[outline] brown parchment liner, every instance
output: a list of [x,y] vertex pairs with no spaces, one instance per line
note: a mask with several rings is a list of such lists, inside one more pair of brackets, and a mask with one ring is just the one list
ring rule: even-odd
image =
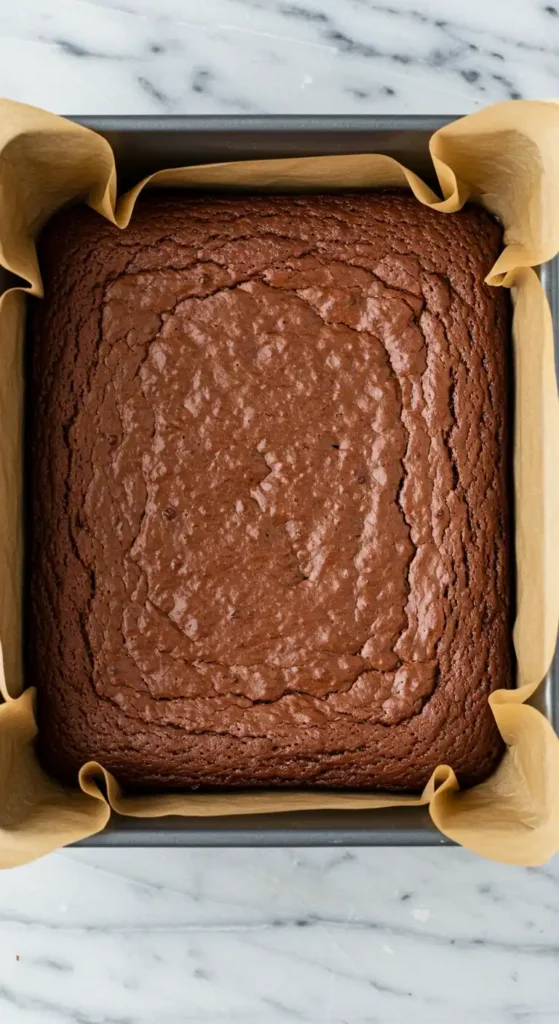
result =
[[[158,817],[169,814],[206,816],[321,809],[355,809],[427,804],[434,823],[446,836],[488,858],[521,865],[541,864],[559,849],[559,741],[547,720],[527,702],[544,678],[554,653],[559,608],[559,467],[555,454],[559,440],[559,406],[555,380],[551,315],[534,267],[559,252],[559,106],[554,103],[519,101],[499,104],[465,117],[433,134],[430,149],[443,201],[414,174],[389,157],[370,154],[239,162],[164,170],[141,182],[117,203],[113,155],[108,143],[95,133],[42,110],[0,100],[0,263],[22,279],[0,301],[0,635],[3,645],[5,672],[0,668],[0,690],[6,702],[0,706],[0,867],[20,864],[103,829],[109,818],[111,806],[123,815]],[[491,779],[463,793],[450,766],[438,766],[421,796],[397,796],[366,792],[266,791],[205,795],[199,793],[128,797],[104,768],[92,762],[82,767],[76,790],[65,789],[45,775],[35,758],[34,688],[22,692],[21,645],[22,486],[21,431],[23,391],[22,360],[25,294],[42,295],[34,239],[45,221],[60,205],[80,198],[122,228],[128,223],[138,193],[148,182],[152,185],[294,190],[399,186],[410,188],[420,201],[444,213],[457,210],[471,197],[499,216],[505,228],[505,248],[488,277],[488,283],[510,287],[514,301],[515,423],[514,456],[518,613],[514,631],[518,670],[517,689],[496,691],[489,701],[508,750]],[[104,778],[110,806],[97,783]]]

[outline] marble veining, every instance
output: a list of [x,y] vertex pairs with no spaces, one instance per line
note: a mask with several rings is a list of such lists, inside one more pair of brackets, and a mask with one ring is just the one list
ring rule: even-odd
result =
[[559,6],[528,0],[459,3],[455,0],[425,0],[415,5],[404,0],[376,3],[364,0],[167,0],[22,0],[17,4],[4,4],[0,16],[0,93],[66,113],[355,113],[380,112],[463,113],[492,101],[559,95]]
[[559,860],[535,871],[491,864],[461,850],[292,850],[155,851],[71,850],[0,876],[0,1019],[3,1024],[66,1024],[184,1024],[283,1024],[300,1020],[320,1024],[357,1024],[407,1021],[466,1024],[551,1024],[559,1019]]
[[[495,865],[453,849],[215,850],[69,850],[0,876],[0,1024],[5,1024],[339,1024],[556,1024],[559,1019],[559,859],[534,871]],[[81,114],[138,113],[464,113],[499,99],[559,96],[559,5],[530,0],[420,0],[203,0],[20,0],[0,5],[0,94],[61,112]]]

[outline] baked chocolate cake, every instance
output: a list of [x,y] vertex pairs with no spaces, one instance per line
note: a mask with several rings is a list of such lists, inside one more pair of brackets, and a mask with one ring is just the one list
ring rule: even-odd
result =
[[483,284],[502,244],[501,227],[480,207],[445,216],[420,205],[410,194],[395,192],[308,196],[205,196],[152,192],[139,200],[130,227],[121,232],[87,208],[66,209],[51,220],[39,241],[45,296],[34,316],[30,380],[31,480],[29,674],[39,693],[39,742],[43,759],[55,776],[71,781],[86,760],[97,759],[125,785],[137,789],[300,785],[418,790],[439,762],[452,765],[464,786],[480,781],[493,770],[503,749],[487,699],[492,690],[512,684],[508,305],[505,292]]

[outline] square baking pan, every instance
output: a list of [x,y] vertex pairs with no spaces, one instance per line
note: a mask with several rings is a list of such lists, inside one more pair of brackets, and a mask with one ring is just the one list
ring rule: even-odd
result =
[[[259,117],[237,116],[99,116],[70,118],[104,136],[114,149],[121,191],[153,171],[168,167],[248,159],[370,152],[387,154],[402,162],[430,183],[436,185],[428,144],[432,133],[455,118],[407,115],[397,116],[279,116]],[[432,824],[426,808],[395,808],[382,810],[302,812],[207,818],[180,818],[136,819],[113,814],[107,829],[79,844],[86,846],[186,846],[231,847],[254,846],[415,845],[420,846],[451,845]],[[559,731],[559,647],[552,668],[533,702]],[[553,312],[557,356],[559,340],[559,258],[540,267],[540,275]]]

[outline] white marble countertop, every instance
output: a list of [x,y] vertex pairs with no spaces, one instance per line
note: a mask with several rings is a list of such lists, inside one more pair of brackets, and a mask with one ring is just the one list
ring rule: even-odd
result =
[[[71,850],[0,876],[0,1021],[4,1024],[273,1024],[308,1020],[320,1024],[380,1024],[403,1021],[419,1024],[555,1024],[559,1019],[559,861],[532,871],[486,863],[458,849],[332,850],[277,851]],[[13,0],[0,5],[0,94],[67,113],[215,113],[220,112],[461,113],[500,99],[559,96],[559,5],[531,0],[422,0],[415,5],[402,0],[73,0]]]
[[0,4],[0,94],[71,114],[269,112],[362,113],[377,112],[461,113],[497,100],[559,95],[559,7],[541,0],[417,0],[390,0],[378,3],[368,0],[19,0]]
[[67,851],[0,876],[0,1020],[5,1024],[288,1024],[303,1021],[319,1024],[555,1024],[559,1018],[559,862],[537,870],[497,866],[457,849],[415,850],[294,850],[255,850]]

